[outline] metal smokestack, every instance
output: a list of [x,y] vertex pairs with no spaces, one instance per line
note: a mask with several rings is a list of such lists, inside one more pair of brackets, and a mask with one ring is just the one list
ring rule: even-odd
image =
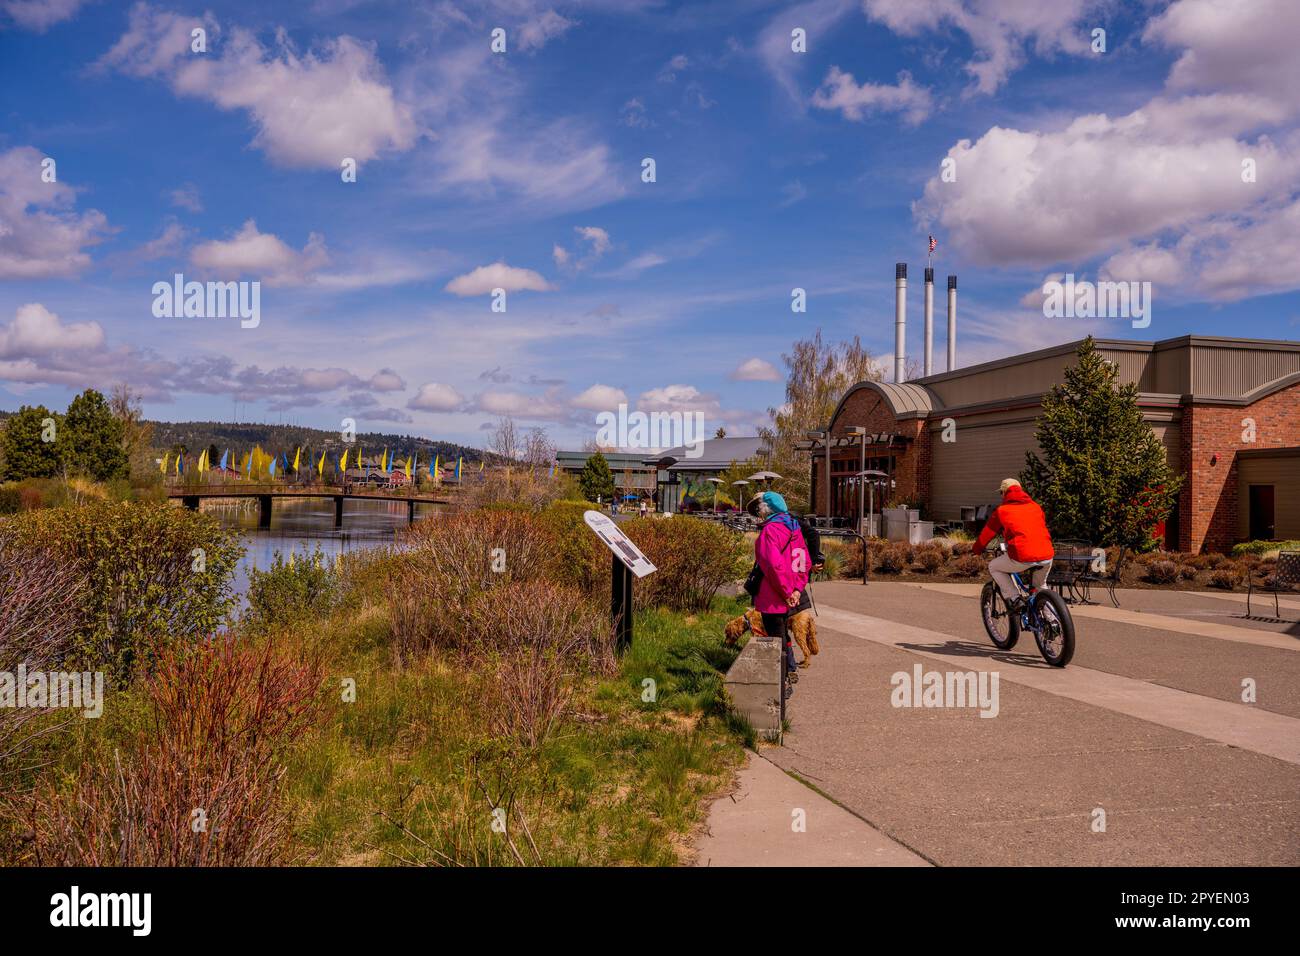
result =
[[956,359],[956,297],[957,279],[956,275],[948,275],[947,304],[948,320],[947,369],[950,373],[955,369]]
[[896,314],[895,371],[894,382],[899,383],[904,382],[905,368],[905,328],[907,267],[906,263],[898,262],[896,266]]
[[924,271],[924,376],[932,375],[933,329],[933,288],[934,272],[933,268],[927,267]]

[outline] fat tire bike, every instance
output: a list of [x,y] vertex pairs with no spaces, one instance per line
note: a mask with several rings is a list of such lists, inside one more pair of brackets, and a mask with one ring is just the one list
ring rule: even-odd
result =
[[1020,573],[1014,571],[1011,576],[1022,599],[1018,610],[1012,611],[994,580],[986,581],[980,597],[981,616],[987,633],[995,646],[1004,651],[1014,648],[1022,630],[1033,632],[1041,656],[1052,667],[1065,667],[1072,659],[1075,648],[1075,631],[1073,619],[1065,599],[1052,590],[1027,586]]

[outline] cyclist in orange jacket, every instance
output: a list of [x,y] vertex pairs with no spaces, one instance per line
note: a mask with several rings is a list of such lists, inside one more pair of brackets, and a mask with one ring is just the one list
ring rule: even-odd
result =
[[975,545],[975,553],[982,552],[996,535],[1002,534],[1007,551],[990,562],[989,570],[1009,606],[1016,606],[1020,598],[1011,576],[1013,572],[1032,571],[1030,579],[1035,590],[1045,584],[1054,556],[1054,549],[1042,509],[1023,489],[1018,479],[1008,478],[1001,483],[1002,502],[991,514]]

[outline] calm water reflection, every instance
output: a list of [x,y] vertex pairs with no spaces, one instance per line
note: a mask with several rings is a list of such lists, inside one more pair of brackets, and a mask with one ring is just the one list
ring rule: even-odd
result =
[[[304,498],[300,499],[276,499],[273,504],[270,530],[258,530],[258,503],[256,499],[204,499],[201,503],[202,512],[215,516],[224,526],[240,531],[245,551],[236,568],[234,583],[235,591],[242,596],[247,590],[250,569],[270,567],[276,553],[310,555],[318,549],[329,559],[352,550],[391,544],[397,531],[407,527],[407,504],[400,502],[345,500],[342,530],[334,529],[334,504],[331,498]],[[440,510],[436,505],[416,504],[416,521],[429,516]]]

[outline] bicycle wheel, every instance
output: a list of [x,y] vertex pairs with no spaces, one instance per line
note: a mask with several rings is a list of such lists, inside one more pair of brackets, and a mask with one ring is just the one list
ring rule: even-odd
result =
[[1040,652],[1047,663],[1055,667],[1064,667],[1071,661],[1075,647],[1075,634],[1073,621],[1067,603],[1059,594],[1049,590],[1039,590],[1033,598],[1034,611],[1041,626],[1035,633]]
[[988,636],[999,649],[1008,650],[1014,647],[1019,637],[1019,622],[1014,614],[1009,613],[1006,602],[995,582],[990,581],[985,584],[980,598],[981,616]]

